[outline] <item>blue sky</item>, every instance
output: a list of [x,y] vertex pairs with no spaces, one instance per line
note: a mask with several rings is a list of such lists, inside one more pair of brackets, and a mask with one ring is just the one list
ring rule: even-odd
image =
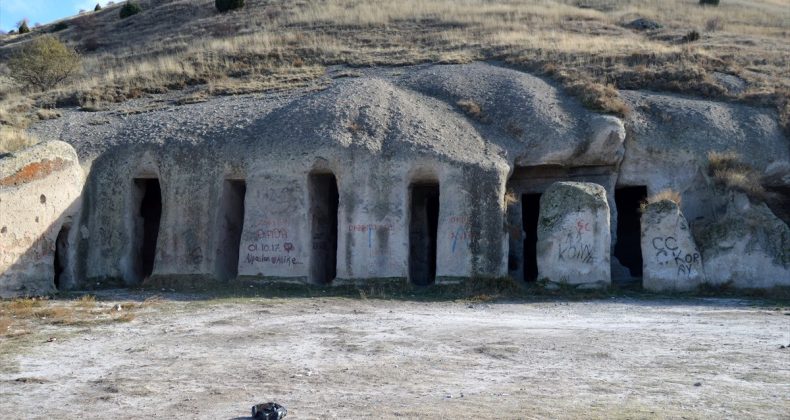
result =
[[11,29],[15,29],[17,22],[24,18],[28,18],[31,26],[37,22],[43,24],[57,20],[61,18],[77,14],[80,9],[91,10],[95,7],[96,3],[106,4],[108,0],[0,0],[0,29],[7,31]]

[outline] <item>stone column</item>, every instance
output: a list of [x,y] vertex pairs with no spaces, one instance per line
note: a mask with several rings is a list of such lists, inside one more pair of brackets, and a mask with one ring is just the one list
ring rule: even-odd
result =
[[551,185],[541,198],[538,228],[537,256],[539,280],[546,280],[553,284],[563,284],[586,288],[604,287],[611,283],[610,266],[610,211],[607,200],[607,192],[601,185],[590,183],[568,182],[558,182]]
[[677,204],[670,200],[661,200],[647,205],[641,218],[641,246],[643,258],[643,287],[648,290],[655,291],[687,291],[696,289],[705,279],[701,255],[696,245],[686,220]]

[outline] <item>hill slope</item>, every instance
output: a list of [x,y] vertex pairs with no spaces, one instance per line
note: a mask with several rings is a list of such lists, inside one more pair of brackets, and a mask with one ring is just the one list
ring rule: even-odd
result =
[[[555,78],[592,109],[623,115],[629,112],[617,89],[653,89],[778,106],[782,119],[788,119],[790,51],[790,9],[784,0],[724,0],[719,7],[700,7],[695,0],[516,0],[501,2],[485,0],[409,0],[394,2],[379,0],[248,0],[244,9],[220,15],[209,0],[142,0],[143,13],[121,20],[117,5],[63,20],[66,28],[53,33],[83,54],[84,73],[71,83],[50,92],[20,95],[17,87],[5,81],[0,92],[0,120],[7,125],[25,126],[36,108],[79,105],[88,110],[103,108],[103,104],[199,84],[197,97],[306,86],[322,75],[326,65],[388,66],[430,62],[464,62],[496,59],[521,69]],[[7,57],[32,38],[56,30],[54,22],[24,35],[11,35],[0,38],[0,57]],[[652,30],[635,29],[628,24],[638,17],[649,18],[662,26]],[[701,33],[700,39],[691,42],[690,31]]]

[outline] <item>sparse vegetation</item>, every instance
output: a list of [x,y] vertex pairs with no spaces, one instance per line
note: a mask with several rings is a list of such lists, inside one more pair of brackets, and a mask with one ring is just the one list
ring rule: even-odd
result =
[[705,6],[718,6],[720,2],[720,0],[699,0],[699,4]]
[[708,175],[711,176],[716,185],[723,187],[728,190],[743,192],[752,199],[758,201],[764,201],[767,197],[767,192],[760,182],[761,177],[759,173],[750,166],[742,161],[738,154],[731,152],[710,152],[708,155]]
[[94,9],[94,11],[98,11],[102,10],[101,4],[97,3]]
[[[507,3],[484,0],[405,0],[397,3],[380,0],[330,0],[319,2],[270,1],[247,5],[243,14],[174,13],[176,6],[165,2],[151,6],[164,11],[134,25],[144,49],[128,45],[129,29],[108,14],[92,14],[73,19],[97,18],[95,24],[76,27],[64,34],[69,42],[80,44],[92,37],[101,40],[102,47],[85,55],[86,77],[40,98],[53,104],[68,96],[82,102],[118,102],[144,94],[179,89],[187,85],[210,84],[209,94],[228,94],[303,86],[322,75],[323,66],[342,63],[354,66],[414,64],[428,62],[459,63],[482,59],[499,59],[516,68],[553,77],[591,108],[620,115],[629,113],[617,89],[653,89],[776,106],[781,112],[790,84],[786,72],[790,57],[786,35],[790,29],[790,10],[771,0],[745,0],[736,4],[726,2],[718,7],[699,7],[694,0],[671,0],[652,2],[585,0],[583,9],[572,0],[519,0]],[[736,75],[746,82],[747,90],[733,95],[710,76],[715,71]],[[707,28],[709,20],[716,29],[693,43],[677,43],[690,28]],[[645,32],[625,27],[638,16],[662,23],[661,29]],[[18,48],[18,44],[0,40],[0,50]],[[186,27],[191,39],[175,34]]]
[[119,18],[124,19],[139,13],[143,10],[136,2],[127,1],[121,8],[119,12]]
[[456,103],[461,110],[468,116],[476,120],[481,121],[485,121],[485,115],[483,111],[482,106],[473,100],[469,99],[462,99]]
[[26,131],[16,128],[4,126],[0,126],[0,154],[11,153],[18,151],[36,144],[38,141],[35,137],[27,133]]
[[36,116],[37,116],[39,120],[50,120],[60,118],[62,115],[59,111],[50,109],[40,109],[36,111]]
[[682,199],[680,193],[670,188],[659,191],[658,193],[657,193],[648,197],[647,199],[640,204],[640,210],[644,212],[648,204],[656,203],[661,201],[668,200],[673,202],[679,206],[681,205]]
[[33,40],[9,60],[8,65],[11,77],[29,87],[40,89],[51,89],[76,73],[80,67],[80,59],[78,54],[51,35],[43,35]]
[[135,319],[135,312],[145,304],[125,302],[121,303],[102,303],[97,301],[94,296],[87,295],[77,299],[61,300],[53,300],[45,298],[20,298],[8,301],[0,301],[0,336],[7,334],[24,334],[43,324],[60,325],[95,325],[114,322],[129,322]]
[[241,8],[244,6],[244,0],[215,0],[215,6],[219,12],[225,12]]

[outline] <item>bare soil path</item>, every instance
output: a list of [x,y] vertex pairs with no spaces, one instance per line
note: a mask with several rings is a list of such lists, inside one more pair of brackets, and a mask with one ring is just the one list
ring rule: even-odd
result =
[[[623,298],[570,302],[424,302],[346,298],[236,299],[192,300],[175,295],[137,309],[133,320],[92,326],[46,324],[31,334],[0,339],[0,418],[244,418],[254,403],[276,401],[289,408],[288,418],[782,418],[790,418],[790,347],[790,311],[786,308],[756,305],[754,301],[726,299],[642,300]],[[101,296],[102,304],[142,299],[133,293]]]

